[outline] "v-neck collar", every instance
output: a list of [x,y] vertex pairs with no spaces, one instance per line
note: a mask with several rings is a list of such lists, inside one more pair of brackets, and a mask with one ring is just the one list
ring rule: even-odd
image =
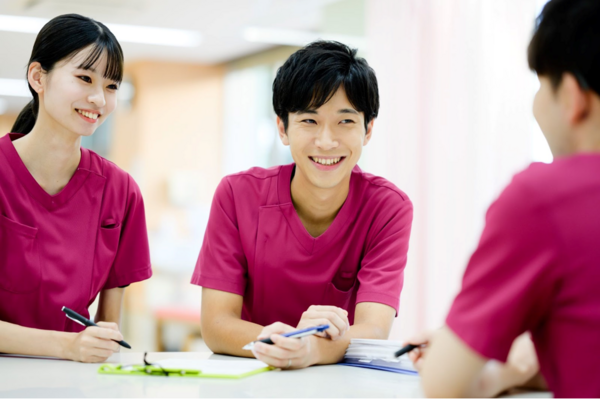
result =
[[40,204],[50,211],[57,209],[66,204],[77,191],[82,187],[90,173],[89,169],[90,159],[89,151],[81,147],[81,157],[80,162],[74,174],[64,188],[57,194],[51,195],[44,190],[38,183],[26,167],[15,148],[12,141],[24,136],[23,134],[13,133],[9,133],[0,140],[0,147],[9,161],[9,164],[21,183],[26,189]]
[[308,232],[304,226],[294,207],[291,196],[291,178],[295,168],[295,164],[289,164],[281,167],[278,178],[278,192],[279,206],[293,233],[304,248],[310,254],[314,254],[327,246],[337,237],[341,236],[341,232],[347,227],[346,222],[350,215],[356,196],[354,192],[355,181],[355,172],[361,172],[357,165],[353,170],[349,184],[350,185],[347,198],[333,221],[326,231],[317,237],[312,237]]

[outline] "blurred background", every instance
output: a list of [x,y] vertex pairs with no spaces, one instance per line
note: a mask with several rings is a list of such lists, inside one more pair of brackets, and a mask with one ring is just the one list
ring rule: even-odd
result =
[[377,73],[381,97],[380,117],[375,121],[374,135],[359,163],[364,170],[387,178],[408,194],[414,203],[415,215],[400,311],[390,338],[400,340],[422,329],[439,327],[460,285],[461,276],[483,228],[485,211],[515,173],[533,161],[551,162],[552,156],[531,113],[532,99],[538,87],[537,77],[526,66],[526,48],[534,26],[534,20],[546,0],[115,0],[0,0],[0,136],[8,133],[19,111],[30,99],[25,79],[26,67],[37,32],[48,19],[64,13],[80,13],[107,24],[121,42],[126,58],[126,76],[120,91],[117,111],[83,145],[110,159],[133,176],[144,194],[154,274],[153,279],[127,287],[121,330],[136,350],[186,351],[204,348],[199,329],[201,288],[189,283],[202,242],[214,191],[222,176],[256,166],[266,167],[293,161],[288,150],[278,140],[271,100],[271,84],[277,69],[296,49],[318,38],[338,40],[357,48]]

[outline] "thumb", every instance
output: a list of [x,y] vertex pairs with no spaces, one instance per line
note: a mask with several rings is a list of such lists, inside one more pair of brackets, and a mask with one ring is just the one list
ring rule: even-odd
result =
[[104,328],[108,328],[116,331],[120,331],[119,330],[118,324],[117,324],[113,322],[97,322],[96,324],[100,327]]

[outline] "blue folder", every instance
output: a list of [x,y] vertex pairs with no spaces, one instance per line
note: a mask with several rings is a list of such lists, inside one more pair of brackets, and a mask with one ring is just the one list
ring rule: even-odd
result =
[[367,368],[397,373],[417,376],[418,372],[414,370],[414,368],[407,366],[405,362],[392,361],[388,361],[381,359],[359,359],[345,358],[342,362],[337,364],[347,366]]

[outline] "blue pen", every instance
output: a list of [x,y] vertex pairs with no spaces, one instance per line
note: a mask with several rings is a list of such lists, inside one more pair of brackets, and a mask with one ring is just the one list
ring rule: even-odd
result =
[[[298,330],[283,334],[280,334],[284,337],[293,338],[300,338],[306,336],[313,335],[324,331],[330,328],[330,326],[326,324],[307,328],[306,329]],[[261,342],[267,344],[272,345],[275,343],[269,338],[265,338],[265,339],[254,341],[244,346],[242,349],[247,350],[251,350],[257,342]]]

